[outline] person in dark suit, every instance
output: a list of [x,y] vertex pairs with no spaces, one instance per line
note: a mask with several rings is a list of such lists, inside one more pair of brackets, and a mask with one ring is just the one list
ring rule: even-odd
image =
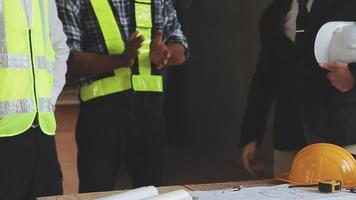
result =
[[293,158],[297,151],[309,144],[321,142],[331,143],[346,147],[352,153],[356,153],[353,149],[356,142],[356,89],[354,88],[356,71],[355,63],[318,63],[314,55],[314,44],[317,33],[323,24],[332,21],[356,21],[356,0],[275,0],[265,11],[260,22],[261,46],[260,58],[251,84],[247,109],[243,119],[241,142],[243,147],[241,158],[245,168],[252,175],[257,175],[262,166],[255,159],[256,151],[264,136],[266,120],[268,114],[275,103],[274,126],[274,174],[288,171]]

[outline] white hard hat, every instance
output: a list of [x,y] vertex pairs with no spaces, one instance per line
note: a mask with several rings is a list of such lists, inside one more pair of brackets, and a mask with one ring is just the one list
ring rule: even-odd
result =
[[334,22],[329,22],[322,26],[317,35],[315,43],[315,50],[314,48],[316,58],[319,63],[337,62],[351,63],[356,62],[356,22],[345,22],[338,21]]

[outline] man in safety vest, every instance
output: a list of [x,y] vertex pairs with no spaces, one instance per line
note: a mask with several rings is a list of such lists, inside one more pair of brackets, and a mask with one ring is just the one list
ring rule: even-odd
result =
[[21,200],[34,199],[39,196],[44,196],[62,194],[62,177],[56,151],[54,135],[56,128],[54,113],[54,106],[65,82],[66,62],[69,53],[69,49],[66,43],[66,37],[63,31],[61,23],[57,16],[55,0],[2,0],[0,4],[0,133],[0,200]]
[[85,192],[113,190],[120,161],[125,161],[132,178],[133,187],[148,185],[166,185],[165,151],[166,143],[166,136],[162,102],[163,87],[162,69],[166,66],[180,65],[185,61],[188,46],[187,41],[181,30],[181,26],[177,20],[176,12],[170,0],[57,0],[59,15],[64,25],[64,29],[68,37],[68,43],[71,49],[71,54],[69,62],[69,71],[73,73],[79,73],[83,75],[80,89],[80,98],[81,102],[76,134],[78,149],[78,169],[80,181],[80,192]]

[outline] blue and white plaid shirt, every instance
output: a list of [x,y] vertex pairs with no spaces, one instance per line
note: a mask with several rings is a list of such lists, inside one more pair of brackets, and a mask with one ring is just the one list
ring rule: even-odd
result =
[[[103,40],[102,34],[94,12],[90,4],[90,0],[57,0],[57,4],[59,17],[62,21],[65,33],[67,34],[68,40],[67,42],[72,52],[77,52],[84,51],[86,52],[103,54],[107,53],[105,44]],[[165,41],[173,41],[182,44],[188,51],[188,42],[182,31],[181,26],[177,19],[177,15],[171,0],[153,0],[155,9],[155,20],[154,25],[155,29],[162,29],[164,32]],[[111,0],[111,2],[116,11],[116,19],[119,23],[124,36],[124,40],[127,41],[131,32],[135,31],[132,22],[132,4],[133,0]],[[91,77],[84,77],[81,83],[86,83],[91,82]]]

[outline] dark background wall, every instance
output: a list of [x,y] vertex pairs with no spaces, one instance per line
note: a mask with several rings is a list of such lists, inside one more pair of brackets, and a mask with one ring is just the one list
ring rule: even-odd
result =
[[[263,10],[272,0],[177,0],[177,9],[186,34],[189,40],[191,53],[190,59],[184,66],[170,69],[168,75],[168,89],[166,101],[169,134],[171,143],[182,145],[192,145],[210,153],[238,162],[240,152],[238,147],[241,121],[246,105],[248,89],[257,62],[259,50],[258,31],[258,22]],[[260,155],[267,160],[271,160],[271,137],[269,124],[269,133],[266,141],[262,147],[264,153]]]

